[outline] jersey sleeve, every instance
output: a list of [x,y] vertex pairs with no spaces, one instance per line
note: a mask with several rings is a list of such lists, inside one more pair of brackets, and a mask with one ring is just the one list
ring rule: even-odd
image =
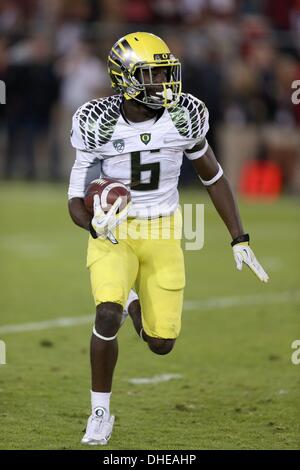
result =
[[76,159],[71,171],[68,192],[68,198],[70,199],[76,197],[83,198],[85,194],[87,186],[95,179],[100,178],[101,174],[101,161],[98,157],[94,157],[93,153],[79,150],[76,150]]
[[193,143],[192,148],[189,147],[185,149],[184,153],[189,160],[193,160],[203,157],[206,152],[208,148],[208,143],[206,138],[203,138],[203,139],[197,142]]
[[197,98],[192,95],[188,94],[184,98],[183,105],[187,111],[188,120],[190,137],[190,141],[187,145],[185,149],[185,154],[189,160],[193,160],[199,158],[204,155],[208,147],[208,143],[206,139],[206,135],[209,129],[209,113],[207,108],[203,102]]
[[76,149],[76,158],[71,171],[69,184],[68,195],[69,199],[76,197],[83,198],[88,185],[92,180],[100,177],[101,173],[101,155],[99,151],[97,152],[91,149],[89,143],[85,137],[89,131],[85,129],[84,122],[82,118],[82,109],[85,107],[80,107],[74,115],[72,120],[71,141],[72,146]]
[[93,152],[95,147],[95,142],[96,138],[95,133],[96,122],[87,119],[87,111],[88,103],[82,106],[77,110],[73,116],[72,121],[72,127],[70,136],[71,144],[75,149],[85,152]]
[[69,199],[75,197],[84,197],[85,192],[88,185],[92,180],[100,177],[103,157],[101,154],[101,149],[111,138],[120,115],[120,107],[122,100],[122,95],[113,95],[108,97],[93,100],[86,103],[79,108],[74,115],[72,120],[71,141],[72,146],[76,149],[76,159],[71,172],[68,195]]
[[114,132],[115,127],[120,115],[120,107],[122,99],[122,95],[114,95],[109,97],[97,99],[88,102],[81,106],[76,112],[73,117],[72,123],[71,142],[72,146],[78,150],[102,153],[101,152],[101,147],[107,143],[111,138]]

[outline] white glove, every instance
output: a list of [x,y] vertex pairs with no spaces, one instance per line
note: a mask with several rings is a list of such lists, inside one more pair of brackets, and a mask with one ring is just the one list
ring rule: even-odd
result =
[[248,244],[248,242],[243,242],[237,244],[233,246],[233,251],[234,257],[236,264],[237,269],[241,271],[244,263],[250,268],[259,279],[263,282],[268,282],[269,278],[268,274],[264,270],[263,268],[257,260],[252,250]]
[[118,243],[112,233],[111,233],[121,222],[127,218],[129,208],[130,204],[127,204],[123,210],[118,213],[117,212],[122,202],[122,198],[120,197],[116,200],[107,213],[105,213],[101,207],[99,195],[95,194],[94,197],[94,216],[91,222],[91,225],[94,230],[99,238],[105,239],[107,238],[114,243]]

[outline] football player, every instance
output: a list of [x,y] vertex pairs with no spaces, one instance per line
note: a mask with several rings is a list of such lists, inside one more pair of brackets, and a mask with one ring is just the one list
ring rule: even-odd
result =
[[[95,322],[91,339],[91,368],[92,382],[91,393],[92,411],[82,443],[92,445],[107,444],[113,430],[114,418],[110,413],[110,402],[113,374],[118,354],[117,334],[123,319],[129,311],[136,330],[154,353],[164,355],[171,351],[180,332],[185,276],[183,255],[178,234],[181,230],[181,219],[178,207],[178,180],[183,157],[190,160],[232,237],[233,254],[239,271],[246,263],[262,282],[268,282],[268,276],[257,260],[249,245],[249,236],[243,228],[235,199],[227,179],[206,139],[208,128],[208,111],[203,102],[181,90],[181,64],[162,39],[150,33],[139,32],[125,35],[113,45],[108,57],[108,69],[112,86],[117,94],[88,102],[79,108],[73,118],[71,141],[76,151],[76,159],[71,174],[68,194],[70,215],[75,223],[90,232],[87,259],[96,311]],[[101,176],[119,180],[131,189],[132,204],[128,211],[118,214],[116,204],[109,217],[101,210],[99,197],[94,197],[94,217],[87,212],[83,200],[87,186],[91,180]],[[156,236],[142,239],[131,235],[129,224],[135,220],[146,230],[151,223]],[[163,222],[167,222],[170,236],[164,237]]]

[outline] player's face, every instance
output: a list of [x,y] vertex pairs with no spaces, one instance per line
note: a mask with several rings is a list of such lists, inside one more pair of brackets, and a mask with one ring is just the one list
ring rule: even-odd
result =
[[[169,72],[167,67],[151,67],[147,68],[145,67],[137,72],[137,77],[140,82],[149,86],[146,88],[150,91],[158,91],[162,87],[158,85],[161,84],[168,81],[169,76]],[[156,87],[155,84],[158,84]]]
[[146,92],[149,97],[156,97],[157,93],[161,93],[163,90],[163,85],[161,84],[168,82],[170,74],[168,67],[148,67],[143,69],[139,71],[137,76],[138,80],[146,86]]
[[171,105],[171,104],[174,99],[174,92],[177,93],[181,90],[180,81],[180,65],[172,66],[166,65],[158,66],[148,64],[150,65],[144,65],[137,69],[135,73],[135,77],[138,81],[143,91],[140,97],[148,107],[153,108],[167,107],[167,104]]
[[168,69],[165,67],[156,67],[149,70],[145,69],[143,72],[145,84],[149,84],[154,83],[160,84],[168,81]]

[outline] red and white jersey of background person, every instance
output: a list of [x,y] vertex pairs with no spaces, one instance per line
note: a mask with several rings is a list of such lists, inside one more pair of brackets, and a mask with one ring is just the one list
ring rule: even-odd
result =
[[[83,198],[88,184],[94,179],[101,177],[113,178],[129,186],[133,202],[128,216],[144,218],[172,214],[178,206],[178,180],[182,163],[183,153],[191,160],[201,157],[206,151],[208,146],[205,136],[209,128],[208,119],[208,112],[203,102],[189,94],[182,94],[177,105],[169,109],[163,109],[155,119],[138,123],[128,121],[122,111],[122,95],[114,95],[109,97],[93,100],[81,106],[73,116],[71,139],[72,146],[76,149],[76,159],[71,172],[68,199],[76,197]],[[200,152],[189,152],[198,142],[202,143]]]

